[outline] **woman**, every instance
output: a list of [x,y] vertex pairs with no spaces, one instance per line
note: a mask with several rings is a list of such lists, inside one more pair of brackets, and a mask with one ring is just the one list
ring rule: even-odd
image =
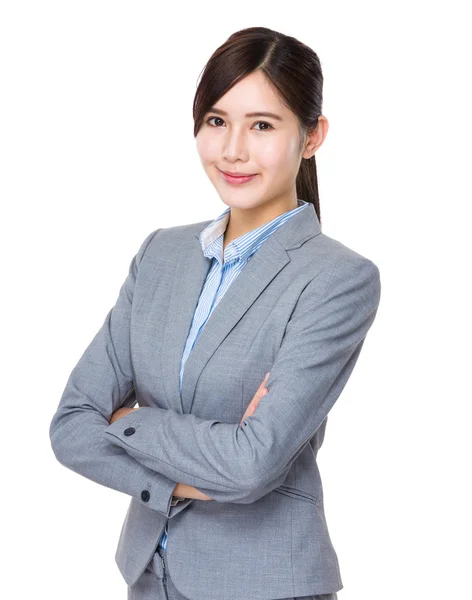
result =
[[115,305],[72,372],[50,427],[51,444],[59,462],[96,482],[132,496],[115,557],[128,588],[128,599],[202,600],[301,599],[335,600],[343,584],[324,514],[323,489],[315,457],[323,441],[328,414],[348,380],[376,314],[380,298],[380,271],[372,261],[322,233],[315,156],[328,132],[328,120],[321,114],[323,77],[318,56],[298,40],[266,28],[256,27],[236,32],[211,56],[197,89],[194,105],[195,133],[200,161],[227,209],[215,220],[155,230],[147,236],[133,260]]

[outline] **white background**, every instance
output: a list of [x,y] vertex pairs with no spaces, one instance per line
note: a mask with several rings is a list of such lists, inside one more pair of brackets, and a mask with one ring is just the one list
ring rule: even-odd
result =
[[157,228],[212,219],[226,209],[200,165],[193,134],[192,103],[199,75],[210,55],[234,31],[258,24],[303,40],[319,54],[325,78],[323,112],[330,122],[329,134],[317,154],[323,232],[376,262],[381,272],[382,298],[377,317],[349,383],[331,412],[319,462],[325,490],[325,509],[344,584],[339,600],[437,599],[470,597],[471,531],[471,492],[470,407],[471,399],[470,246],[471,160],[470,27],[465,2],[264,2],[173,4],[116,1],[34,2],[4,1],[0,9],[0,169],[2,285],[2,493],[3,598],[125,599],[127,587],[113,559],[129,497],[70,472],[55,460],[48,437],[49,426],[70,372],[114,304],[132,258],[147,234]]

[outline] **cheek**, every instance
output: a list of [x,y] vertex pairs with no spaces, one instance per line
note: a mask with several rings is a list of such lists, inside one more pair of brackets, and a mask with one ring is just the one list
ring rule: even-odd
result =
[[294,138],[291,138],[288,144],[288,150],[287,150],[289,158],[290,159],[296,162],[298,160],[298,156],[299,152],[300,152],[299,147],[300,142],[298,138],[292,137]]
[[297,141],[285,140],[282,142],[278,140],[274,140],[273,142],[267,143],[258,151],[258,163],[267,170],[281,173],[292,168],[292,165],[296,164],[298,156],[297,155],[298,152]]
[[196,147],[202,163],[209,163],[219,159],[219,144],[217,140],[212,136],[208,136],[202,132],[197,135],[196,141]]

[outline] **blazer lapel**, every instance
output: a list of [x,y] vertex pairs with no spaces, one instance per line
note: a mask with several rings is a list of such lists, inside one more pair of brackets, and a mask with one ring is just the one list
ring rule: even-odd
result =
[[204,256],[199,239],[200,231],[191,233],[187,245],[180,248],[178,261],[165,330],[162,357],[162,370],[164,377],[164,386],[169,406],[183,413],[191,412],[197,382],[201,372],[215,351],[229,333],[271,281],[290,260],[287,250],[295,248],[310,238],[322,232],[312,203],[283,224],[268,238],[251,258],[228,289],[207,320],[186,361],[182,384],[182,395],[180,395],[180,374],[181,360],[195,310],[212,261]]

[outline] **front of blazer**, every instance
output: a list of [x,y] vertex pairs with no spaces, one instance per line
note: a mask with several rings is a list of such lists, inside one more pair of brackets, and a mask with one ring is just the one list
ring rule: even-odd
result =
[[[133,260],[115,306],[71,373],[49,430],[55,457],[67,467],[103,485],[132,496],[120,534],[115,560],[128,586],[133,585],[151,562],[167,521],[168,525],[167,559],[170,576],[180,592],[191,600],[225,600],[286,598],[339,591],[343,587],[337,555],[331,541],[324,511],[322,482],[315,458],[323,442],[328,413],[346,385],[377,312],[381,292],[379,268],[370,260],[323,233],[312,204],[279,227],[253,255],[210,315],[186,362],[180,395],[180,363],[193,316],[211,262],[202,252],[198,235],[211,221],[158,229],[148,235]],[[170,501],[176,482],[193,485],[213,499],[206,501],[187,499],[171,509]],[[240,423],[245,410],[268,371],[267,393],[260,401],[255,413]],[[141,408],[110,424],[111,415],[121,406],[132,406],[137,402]]]

